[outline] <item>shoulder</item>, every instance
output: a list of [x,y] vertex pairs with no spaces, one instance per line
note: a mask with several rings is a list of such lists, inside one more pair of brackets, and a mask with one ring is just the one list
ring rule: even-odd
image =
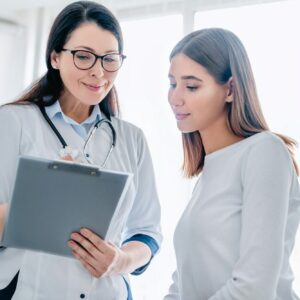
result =
[[40,118],[37,105],[31,104],[25,105],[21,104],[7,104],[0,107],[0,128],[2,138],[4,134],[12,134],[23,133],[30,128],[35,130],[39,128]]
[[9,125],[9,129],[12,125],[19,126],[20,126],[20,122],[17,116],[18,114],[18,105],[6,104],[1,106],[0,107],[0,117],[1,127],[3,127],[3,124]]
[[285,170],[288,172],[291,172],[293,168],[293,164],[291,156],[286,145],[282,139],[278,136],[268,131],[265,131],[254,136],[249,144],[249,146],[245,152],[244,163],[244,170],[251,170],[254,172],[262,171],[264,170],[270,173],[274,171]]
[[259,157],[269,156],[273,156],[274,154],[278,154],[279,152],[283,154],[283,156],[289,156],[288,149],[286,145],[282,139],[280,137],[273,133],[269,131],[266,131],[259,133],[254,136],[249,146],[248,151],[248,155],[251,155]]
[[122,145],[126,145],[127,150],[128,149],[137,155],[139,162],[143,157],[148,156],[149,158],[150,154],[148,144],[145,136],[142,130],[138,127],[129,122],[116,118],[111,118],[111,121],[113,125],[117,135],[117,139]]
[[111,117],[111,121],[114,127],[118,134],[127,138],[128,139],[129,137],[140,138],[144,138],[144,135],[142,129],[135,125],[129,122],[115,117]]
[[28,121],[28,117],[31,117],[38,112],[38,107],[34,104],[15,104],[11,103],[13,104],[7,104],[0,106],[0,116],[1,118],[5,116],[7,117],[11,116],[10,117],[14,116],[15,118],[19,119],[26,118],[24,119]]

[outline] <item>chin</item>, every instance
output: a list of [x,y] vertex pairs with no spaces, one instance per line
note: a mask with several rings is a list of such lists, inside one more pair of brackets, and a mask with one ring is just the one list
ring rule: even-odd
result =
[[105,98],[108,94],[109,93],[105,91],[105,92],[102,93],[98,95],[97,100],[98,104],[99,103],[105,99]]
[[182,126],[179,124],[177,124],[177,126],[180,132],[181,130],[181,133],[191,133],[197,131],[197,129],[186,126]]
[[103,101],[106,95],[97,95],[99,96],[89,97],[89,100],[87,101],[88,103],[86,104],[91,105],[97,105]]

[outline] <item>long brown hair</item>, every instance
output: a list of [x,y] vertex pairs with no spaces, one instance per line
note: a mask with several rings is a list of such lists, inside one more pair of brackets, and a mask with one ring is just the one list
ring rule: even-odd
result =
[[[47,43],[46,57],[47,73],[43,76],[30,87],[27,92],[14,102],[14,104],[28,104],[33,103],[39,106],[50,106],[58,100],[62,93],[64,88],[63,83],[58,70],[54,69],[51,64],[51,54],[53,51],[60,52],[74,30],[84,23],[89,22],[95,23],[100,27],[111,32],[117,38],[120,53],[123,53],[123,40],[120,26],[114,15],[104,6],[95,2],[89,1],[77,1],[66,6],[59,14],[56,18],[52,26]],[[119,106],[117,94],[115,87],[113,87],[99,105],[101,110],[108,118],[119,115]]]
[[[228,114],[227,123],[232,132],[238,136],[246,138],[260,132],[269,130],[260,105],[256,89],[255,81],[249,59],[245,49],[239,38],[230,31],[219,28],[210,28],[196,31],[191,33],[178,42],[170,54],[170,60],[179,53],[182,53],[203,66],[213,76],[217,83],[222,85],[228,82],[231,77],[233,78],[233,101],[226,104]],[[188,133],[182,133],[184,156],[183,170],[186,177],[192,177],[198,175],[203,169],[205,157],[205,151],[199,131]],[[297,175],[299,175],[299,170],[294,155],[294,150],[297,145],[296,141],[282,134],[276,134],[284,141],[291,155]]]

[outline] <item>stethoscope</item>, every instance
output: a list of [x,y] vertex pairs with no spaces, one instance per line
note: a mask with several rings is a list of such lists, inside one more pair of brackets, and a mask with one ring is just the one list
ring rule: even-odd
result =
[[[112,134],[111,145],[107,154],[104,161],[100,167],[105,167],[106,163],[112,152],[116,144],[116,132],[111,122],[107,119],[101,119],[95,123],[92,130],[90,130],[89,134],[86,140],[85,141],[83,148],[83,154],[86,160],[89,164],[92,164],[92,162],[89,158],[89,154],[86,153],[86,148],[89,141],[94,134],[96,130],[106,123],[109,127],[111,131]],[[66,142],[60,133],[47,114],[44,106],[39,106],[41,112],[44,118],[47,122],[59,140],[62,146],[62,150],[61,155],[72,155],[73,149],[69,146],[68,146]]]

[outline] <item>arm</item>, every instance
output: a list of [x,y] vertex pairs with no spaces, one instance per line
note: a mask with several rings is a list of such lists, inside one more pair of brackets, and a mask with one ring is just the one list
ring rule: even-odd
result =
[[[137,157],[138,162],[137,171],[135,175],[137,184],[137,191],[133,206],[129,214],[123,235],[123,246],[119,248],[111,243],[103,240],[91,232],[84,236],[84,231],[70,235],[72,239],[69,244],[73,251],[74,256],[78,258],[81,262],[92,275],[97,277],[119,273],[126,273],[141,274],[149,264],[150,261],[157,251],[161,240],[160,227],[160,208],[156,191],[153,172],[152,163],[148,148],[142,133],[137,142],[138,146]],[[71,241],[73,240],[80,244],[82,247]]]
[[142,132],[141,131],[137,137],[137,171],[135,175],[137,184],[136,185],[136,190],[137,188],[135,199],[131,210],[128,217],[123,235],[123,244],[134,241],[138,241],[145,244],[151,251],[151,255],[147,263],[142,265],[131,274],[138,275],[144,272],[149,265],[151,260],[158,251],[162,240],[160,225],[160,206],[157,193],[151,156],[149,150],[146,140]]
[[87,229],[81,229],[79,233],[73,233],[71,236],[72,240],[69,241],[69,245],[72,249],[73,254],[92,275],[97,278],[116,274],[123,274],[132,272],[136,269],[148,262],[151,256],[151,252],[148,246],[141,242],[133,241],[127,243],[120,248],[113,244],[113,243],[102,240],[98,235]]
[[4,106],[5,107],[0,107],[0,142],[1,140],[0,154],[0,203],[7,203],[10,199],[11,195],[17,167],[18,159],[20,152],[20,148],[22,131],[20,122],[13,111]]
[[7,207],[7,203],[0,203],[0,241],[2,238],[2,236],[4,228],[5,218]]
[[[18,158],[20,150],[22,131],[21,125],[14,111],[8,106],[0,107],[0,139],[1,143],[0,150],[0,230],[4,230],[4,225],[6,209],[11,196],[14,180],[16,173]],[[7,286],[19,270],[21,265],[23,250],[8,248],[0,252],[0,290]]]
[[14,179],[15,178],[18,159],[20,145],[21,135],[21,127],[20,123],[13,112],[6,107],[0,107],[0,138],[1,142],[0,153],[0,216],[0,240],[4,228],[6,209],[7,211],[7,205],[10,199],[12,191]]
[[260,141],[250,149],[242,171],[243,197],[242,217],[240,247],[240,256],[232,273],[232,277],[213,295],[208,300],[272,300],[276,298],[276,290],[282,262],[283,258],[284,242],[284,236],[286,228],[289,200],[289,188],[291,183],[292,163],[285,146],[280,141],[273,137],[270,137],[266,140]]
[[121,249],[125,254],[124,257],[123,264],[120,264],[120,268],[118,272],[121,273],[131,273],[142,266],[146,265],[149,261],[151,257],[152,254],[150,249],[147,245],[142,242],[136,241],[130,241],[122,246]]
[[169,290],[168,294],[164,297],[164,300],[180,300],[180,297],[178,287],[178,274],[177,270],[173,273],[172,278],[173,282],[170,287]]

